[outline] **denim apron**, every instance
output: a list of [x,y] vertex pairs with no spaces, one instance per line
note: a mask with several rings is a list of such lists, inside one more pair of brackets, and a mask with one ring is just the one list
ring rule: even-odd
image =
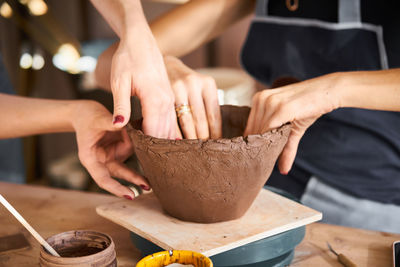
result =
[[[400,113],[346,108],[337,110],[323,116],[309,128],[301,141],[294,166],[305,170],[312,175],[302,196],[302,202],[323,212],[325,222],[367,229],[400,232],[400,160]],[[246,71],[259,81],[269,85],[279,77],[290,76],[302,80],[308,79],[334,72],[388,69],[388,64],[381,26],[361,22],[360,0],[338,0],[338,23],[332,23],[314,19],[288,18],[268,15],[268,0],[257,0],[256,14],[252,22],[241,56],[241,62]],[[395,185],[392,179],[397,179]]]

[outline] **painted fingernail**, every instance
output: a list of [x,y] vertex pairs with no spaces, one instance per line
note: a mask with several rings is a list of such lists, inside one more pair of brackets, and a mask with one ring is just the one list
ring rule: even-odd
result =
[[124,198],[128,200],[133,200],[133,198],[129,195],[123,195]]
[[149,191],[150,189],[150,187],[145,185],[140,185],[140,187],[144,190]]
[[122,115],[118,115],[114,117],[113,124],[119,123],[123,123],[124,121],[124,117]]

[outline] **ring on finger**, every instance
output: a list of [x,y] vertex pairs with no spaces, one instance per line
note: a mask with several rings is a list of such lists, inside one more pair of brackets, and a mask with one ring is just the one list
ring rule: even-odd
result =
[[177,117],[179,118],[183,115],[187,113],[191,113],[191,109],[189,105],[185,103],[186,104],[181,104],[176,106],[175,110],[176,110]]

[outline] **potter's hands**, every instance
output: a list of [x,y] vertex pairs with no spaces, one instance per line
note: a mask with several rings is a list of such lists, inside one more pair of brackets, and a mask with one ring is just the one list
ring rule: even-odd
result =
[[95,181],[100,187],[117,196],[133,199],[134,195],[132,191],[115,180],[112,177],[120,178],[140,186],[144,189],[150,188],[147,181],[142,177],[134,172],[122,163],[133,153],[132,144],[125,128],[121,129],[117,129],[111,125],[111,120],[112,116],[101,104],[91,101],[82,101],[75,110],[72,120],[73,129],[75,129],[79,153],[79,159]]
[[279,169],[282,174],[287,174],[290,170],[295,158],[299,141],[308,127],[313,123],[322,115],[331,111],[339,107],[339,99],[335,91],[331,85],[334,84],[334,76],[330,75],[327,75],[317,78],[285,86],[275,89],[268,89],[257,93],[253,98],[252,107],[244,135],[265,133],[267,131],[279,127],[284,124],[290,122],[292,126],[291,132],[288,141],[281,154],[279,160]]
[[134,40],[130,41],[128,38],[122,39],[112,59],[111,70],[111,86],[114,102],[114,118],[113,120],[115,127],[120,128],[126,125],[130,118],[131,108],[130,97],[134,95],[138,96],[142,104],[143,126],[143,131],[147,134],[156,137],[174,139],[178,137],[177,124],[174,107],[174,96],[172,92],[161,54],[153,37],[147,26],[137,29],[138,33],[131,35],[136,37],[140,35],[140,40]]
[[186,66],[177,58],[170,56],[166,56],[164,60],[175,98],[175,106],[178,107],[184,104],[188,104],[191,108],[191,112],[184,113],[178,118],[184,137],[188,139],[206,139],[210,138],[214,139],[222,137],[222,127],[220,109],[218,102],[218,98],[216,85],[214,79],[196,72]]

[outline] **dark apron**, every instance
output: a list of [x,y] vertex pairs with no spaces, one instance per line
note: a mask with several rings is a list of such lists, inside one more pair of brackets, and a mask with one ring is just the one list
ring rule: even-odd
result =
[[[268,85],[277,78],[284,76],[291,76],[303,80],[334,72],[345,71],[388,69],[388,64],[383,37],[382,27],[361,22],[360,0],[339,0],[338,23],[326,22],[314,19],[294,18],[286,18],[268,15],[268,0],[257,0],[256,15],[252,23],[245,43],[242,50],[241,61],[244,68],[254,77],[261,82]],[[300,143],[294,167],[317,177],[332,186],[357,197],[370,199],[379,202],[400,204],[400,133],[400,113],[344,108],[332,112],[323,116],[309,128]]]
[[262,83],[269,84],[281,76],[292,76],[302,81],[329,73],[341,71],[388,69],[388,65],[383,38],[382,27],[361,22],[360,7],[360,0],[339,0],[339,23],[331,23],[313,19],[293,18],[285,18],[267,15],[268,11],[268,0],[258,0],[256,10],[256,15],[252,22],[248,36],[242,51],[242,65],[250,74]]

